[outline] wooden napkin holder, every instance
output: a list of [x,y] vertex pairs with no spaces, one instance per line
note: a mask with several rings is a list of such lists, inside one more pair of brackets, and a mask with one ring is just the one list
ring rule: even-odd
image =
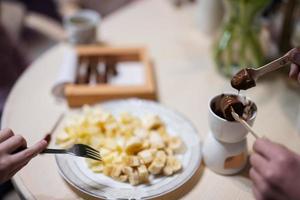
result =
[[101,83],[93,85],[79,83],[69,84],[65,86],[64,91],[69,107],[76,107],[81,106],[85,104],[92,104],[103,101],[112,99],[127,98],[134,97],[147,99],[156,100],[157,96],[153,65],[150,60],[146,48],[121,48],[107,47],[88,45],[90,46],[80,46],[76,47],[76,51],[78,55],[78,60],[85,58],[94,59],[92,58],[102,59],[109,58],[114,60],[114,62],[124,62],[128,61],[141,62],[144,68],[144,84],[140,85],[112,85],[108,83]]

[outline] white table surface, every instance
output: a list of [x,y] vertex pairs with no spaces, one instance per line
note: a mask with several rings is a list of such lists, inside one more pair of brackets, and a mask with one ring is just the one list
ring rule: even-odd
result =
[[[108,43],[120,46],[137,46],[142,45],[148,47],[151,56],[155,64],[160,102],[182,113],[191,120],[198,129],[200,137],[203,141],[208,131],[207,108],[209,99],[213,96],[226,91],[233,91],[230,86],[229,81],[218,74],[215,69],[211,54],[212,38],[201,33],[197,28],[195,16],[195,7],[189,6],[177,10],[169,1],[155,0],[144,0],[135,2],[105,18],[100,28],[101,38]],[[17,82],[8,98],[4,111],[2,121],[2,127],[10,127],[17,133],[23,135],[28,141],[29,145],[39,140],[50,129],[60,113],[68,109],[65,103],[55,101],[51,95],[50,90],[59,70],[65,46],[64,44],[59,44],[47,52],[33,63]],[[286,145],[300,154],[300,141],[298,132],[299,122],[299,107],[300,97],[299,88],[291,88],[284,76],[272,75],[259,83],[257,87],[244,93],[256,102],[258,109],[258,115],[254,127],[259,134],[264,135],[275,141]],[[31,199],[49,199],[62,200],[88,198],[81,194],[75,193],[59,175],[53,155],[43,155],[35,158],[12,179],[24,198]],[[202,165],[191,180],[178,190],[162,198],[163,199],[222,199],[253,199],[250,180],[246,177],[246,173],[234,176],[222,176],[214,173]],[[254,138],[248,136],[250,149]]]

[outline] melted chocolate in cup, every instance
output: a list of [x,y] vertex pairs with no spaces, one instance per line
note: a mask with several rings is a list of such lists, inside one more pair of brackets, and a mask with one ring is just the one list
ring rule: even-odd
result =
[[225,95],[223,96],[225,97],[221,98],[220,103],[221,110],[224,118],[229,121],[235,121],[235,120],[232,116],[231,111],[232,113],[232,109],[240,116],[242,116],[243,115],[245,106],[244,105],[238,98],[237,96],[231,95]]
[[235,121],[231,114],[232,108],[233,108],[236,113],[242,118],[246,120],[250,119],[256,111],[257,109],[254,103],[250,101],[249,101],[242,97],[237,95],[229,94],[222,94],[213,101],[211,105],[211,108],[214,113],[220,117],[228,121]]
[[231,80],[231,86],[236,89],[239,90],[246,90],[252,87],[256,86],[256,85],[255,81],[251,75],[251,74],[248,68],[240,70],[236,75],[235,74]]

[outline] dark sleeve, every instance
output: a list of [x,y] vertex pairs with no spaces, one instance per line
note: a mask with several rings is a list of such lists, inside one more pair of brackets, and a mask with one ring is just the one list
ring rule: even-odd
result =
[[9,37],[4,28],[0,24],[0,87],[5,87],[14,85],[13,84],[19,76],[24,70],[26,66],[26,61],[12,41]]

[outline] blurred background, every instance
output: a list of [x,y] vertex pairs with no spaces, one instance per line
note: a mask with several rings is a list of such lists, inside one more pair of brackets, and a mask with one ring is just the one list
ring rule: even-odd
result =
[[[194,25],[197,26],[199,31],[210,36],[214,42],[212,48],[212,56],[219,73],[225,77],[229,77],[242,67],[245,66],[258,67],[267,62],[282,55],[293,47],[300,46],[300,0],[196,0],[168,0],[174,9],[183,9],[187,5],[195,7],[195,20]],[[28,66],[37,58],[51,47],[61,42],[67,41],[64,26],[64,20],[67,16],[71,16],[82,9],[89,9],[98,12],[103,20],[111,14],[138,0],[23,0],[0,0],[0,7],[0,117],[7,96],[10,90],[17,79]],[[0,199],[18,199],[17,195],[12,189],[11,182],[0,186]]]

